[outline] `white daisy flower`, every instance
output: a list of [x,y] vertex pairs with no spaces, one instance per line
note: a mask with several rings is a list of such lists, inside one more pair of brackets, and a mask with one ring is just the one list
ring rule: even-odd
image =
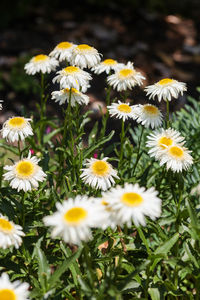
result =
[[93,70],[95,74],[100,74],[104,72],[106,72],[106,74],[109,74],[112,70],[116,71],[124,65],[119,63],[115,60],[111,59],[107,59],[103,61],[102,62],[91,69],[92,72]]
[[71,62],[70,61],[74,47],[76,47],[77,46],[72,43],[68,42],[60,42],[49,55],[50,57],[54,57],[60,61],[60,62],[65,60],[69,62]]
[[136,71],[134,68],[132,63],[130,62],[127,63],[129,64],[123,66],[120,70],[116,71],[116,73],[111,75],[107,77],[108,84],[118,91],[124,91],[128,89],[130,89],[131,90],[134,86],[139,85],[139,86],[142,85],[142,81],[146,79],[145,78],[141,73]]
[[165,78],[152,85],[146,87],[145,90],[147,92],[147,96],[150,95],[149,99],[157,97],[159,102],[163,99],[163,100],[168,101],[166,100],[171,101],[172,98],[178,98],[179,94],[183,95],[183,92],[187,90],[186,84],[182,82],[179,82],[176,80],[168,78]]
[[22,190],[27,191],[32,190],[32,188],[38,188],[38,182],[41,182],[45,180],[46,175],[38,164],[39,160],[35,156],[31,157],[31,153],[30,151],[28,157],[21,160],[15,163],[14,165],[10,166],[5,166],[4,169],[8,172],[3,175],[4,179],[10,181],[10,185],[13,189],[17,189],[18,191]]
[[136,113],[138,115],[137,122],[140,123],[146,127],[149,128],[151,127],[153,129],[161,126],[163,120],[162,119],[162,114],[159,109],[155,106],[150,104],[146,104],[144,105],[138,105]]
[[70,198],[62,203],[56,203],[57,211],[53,215],[45,217],[43,220],[45,225],[54,227],[51,235],[53,239],[58,236],[62,236],[65,242],[79,245],[83,241],[87,241],[92,238],[91,229],[97,227],[101,227],[101,224],[105,222],[105,213],[102,206],[94,203],[93,199],[83,196],[78,195],[74,199]]
[[73,66],[69,66],[57,72],[58,75],[53,79],[53,83],[57,82],[60,83],[60,87],[65,89],[66,88],[74,88],[78,90],[82,90],[83,92],[83,87],[85,87],[85,85],[87,89],[89,82],[92,78],[90,74],[88,72],[84,71],[77,67]]
[[[85,95],[76,89],[72,88],[71,89],[71,106],[75,106],[76,102],[77,103],[81,105],[85,104],[86,106],[89,102],[89,97],[86,95]],[[66,88],[59,91],[56,91],[52,92],[52,99],[59,103],[59,105],[61,105],[65,103],[66,101],[69,102],[70,94],[70,89]]]
[[[2,104],[0,103],[0,110],[4,109],[3,108]],[[0,102],[4,102],[3,100],[0,100]]]
[[141,187],[137,184],[130,184],[126,183],[124,187],[117,186],[102,194],[103,198],[109,199],[109,207],[115,211],[116,223],[121,226],[126,223],[129,228],[132,224],[133,221],[136,226],[143,225],[144,227],[146,223],[145,220],[145,216],[149,216],[150,218],[154,220],[161,215],[161,199],[157,198],[158,193],[153,187],[149,189],[145,190],[145,188]]
[[188,149],[182,146],[178,145],[173,145],[164,150],[162,155],[160,158],[160,164],[161,166],[165,164],[166,164],[167,171],[169,169],[170,169],[174,172],[182,172],[183,170],[187,170],[193,163],[193,159],[191,155],[188,153],[192,153]]
[[73,51],[71,59],[71,64],[74,65],[75,65],[81,68],[91,68],[100,63],[101,59],[101,55],[95,48],[85,44],[80,44],[73,49]]
[[9,280],[9,276],[5,273],[3,273],[0,278],[0,299],[3,300],[28,300],[29,293],[28,288],[29,288],[29,284],[25,282],[22,283],[18,280],[12,282]]
[[94,199],[94,201],[97,205],[101,205],[102,206],[105,213],[105,219],[103,223],[101,224],[101,228],[104,230],[110,227],[114,230],[115,229],[117,225],[116,221],[115,212],[110,206],[109,200],[104,194],[104,198],[98,198]]
[[51,71],[55,71],[56,67],[60,64],[59,63],[54,57],[50,57],[46,55],[41,54],[36,56],[34,56],[27,64],[26,63],[24,68],[27,74],[32,75],[33,75],[39,72],[44,73],[50,73]]
[[[5,249],[10,247],[13,246],[17,249],[18,249],[22,242],[22,240],[21,236],[25,236],[24,232],[22,231],[22,227],[13,223],[14,222],[7,220],[9,219],[1,214],[0,215],[0,248],[1,248]],[[1,296],[0,298],[1,300]]]
[[118,103],[113,103],[109,106],[107,107],[110,115],[113,117],[120,118],[118,119],[123,119],[123,121],[124,121],[129,118],[136,119],[137,117],[137,111],[138,105],[136,105],[130,106],[129,103],[122,103],[122,102],[118,100]]
[[4,121],[3,127],[1,131],[3,138],[6,138],[8,141],[13,142],[18,141],[19,139],[23,140],[27,137],[33,135],[32,127],[31,126],[29,122],[32,121],[30,118],[18,117],[11,117],[13,118],[9,118],[5,123]]
[[88,184],[94,188],[98,189],[106,190],[111,187],[111,185],[115,183],[115,180],[112,178],[114,177],[118,179],[117,172],[113,169],[112,165],[107,162],[108,157],[106,157],[101,160],[93,158],[89,159],[87,159],[86,168],[82,169],[81,168],[82,173],[80,176],[85,183]]
[[178,144],[183,145],[185,142],[185,138],[181,136],[179,132],[171,128],[166,129],[166,130],[162,128],[160,131],[156,131],[155,133],[151,133],[148,137],[147,135],[147,141],[146,146],[150,148],[151,148],[148,152],[151,157],[156,157],[154,158],[159,159],[163,154],[165,149],[169,147],[175,145],[173,144]]

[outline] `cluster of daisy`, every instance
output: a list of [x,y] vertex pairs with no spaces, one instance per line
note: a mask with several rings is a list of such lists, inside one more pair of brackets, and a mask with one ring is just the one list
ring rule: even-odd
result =
[[160,166],[166,164],[167,171],[169,168],[174,172],[181,172],[188,169],[192,165],[193,161],[192,157],[189,150],[184,146],[185,140],[178,131],[171,128],[166,129],[162,129],[151,134],[147,137],[147,141],[146,145],[150,148],[149,152],[150,156],[155,158],[155,159],[160,161]]
[[[38,182],[44,181],[46,175],[38,164],[39,160],[34,156],[31,157],[31,153],[30,151],[27,158],[23,158],[16,162],[12,165],[8,165],[4,166],[4,170],[6,171],[3,175],[4,179],[10,182],[10,185],[13,189],[22,190],[26,192],[39,187]],[[3,125],[1,132],[3,138],[12,143],[22,141],[26,138],[33,135],[32,127],[30,123],[31,119],[26,118],[22,117],[12,117],[7,120]],[[13,246],[18,249],[22,242],[22,237],[25,235],[23,231],[21,226],[15,224],[6,217],[0,214],[0,247],[4,249]],[[0,294],[1,296],[1,289]]]
[[56,205],[57,211],[51,215],[44,218],[44,222],[46,226],[50,226],[53,228],[51,233],[52,239],[61,236],[65,242],[79,245],[83,241],[87,241],[92,238],[92,233],[91,229],[96,228],[100,228],[104,230],[110,226],[113,230],[118,226],[122,227],[125,225],[130,228],[133,223],[137,226],[141,225],[146,226],[145,216],[147,216],[154,220],[160,216],[161,212],[161,199],[157,196],[158,192],[154,188],[146,189],[136,184],[135,185],[126,183],[124,187],[118,186],[114,187],[107,191],[102,193],[102,198],[89,198],[85,196],[76,195],[75,199],[70,198],[62,203],[57,203]]

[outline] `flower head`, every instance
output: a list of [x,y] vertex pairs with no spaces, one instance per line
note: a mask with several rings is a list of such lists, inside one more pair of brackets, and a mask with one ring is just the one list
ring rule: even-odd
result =
[[91,68],[100,63],[101,59],[101,55],[95,48],[90,46],[86,44],[80,44],[73,49],[73,51],[71,59],[71,64],[77,66],[81,68]]
[[50,73],[51,71],[55,71],[56,67],[60,64],[59,63],[54,57],[50,57],[46,55],[42,54],[41,54],[32,58],[25,66],[25,70],[27,74],[32,75],[33,75],[39,72],[44,73]]
[[162,114],[159,109],[155,106],[150,104],[146,104],[144,105],[138,105],[136,115],[137,113],[137,122],[142,124],[143,125],[148,128],[150,127],[153,129],[157,127],[160,127],[162,123]]
[[[89,97],[86,95],[85,95],[76,89],[75,88],[71,88],[71,106],[75,106],[76,102],[77,103],[81,105],[85,104],[86,106],[89,102]],[[68,88],[66,88],[59,91],[56,91],[52,92],[52,99],[53,99],[61,105],[65,103],[66,101],[69,102],[70,94],[70,89]]]
[[100,74],[104,72],[106,72],[106,74],[109,74],[113,69],[113,71],[117,71],[120,67],[122,67],[123,64],[119,64],[116,60],[111,59],[107,59],[103,61],[102,62],[91,69],[91,70],[95,72],[93,73]]
[[33,133],[32,128],[29,122],[32,121],[30,118],[18,117],[11,117],[13,118],[9,118],[3,125],[3,127],[1,131],[3,138],[5,138],[11,142],[14,142],[19,140],[19,139],[23,140],[27,137],[34,134]]
[[159,217],[161,213],[161,200],[157,196],[158,193],[153,187],[147,190],[143,187],[141,187],[137,184],[130,184],[126,183],[124,187],[117,186],[102,194],[103,198],[109,199],[109,203],[108,207],[110,207],[114,212],[117,224],[120,225],[126,224],[130,227],[133,221],[136,226],[143,225],[144,227],[146,223],[145,220],[145,216],[149,216],[151,219],[155,220],[155,218]]
[[123,121],[124,121],[129,118],[134,119],[138,118],[137,117],[137,113],[136,115],[137,110],[135,109],[139,106],[137,105],[130,106],[129,103],[123,103],[120,101],[117,102],[119,103],[113,103],[109,106],[107,107],[109,112],[112,117],[117,117],[115,118],[123,119]]
[[152,85],[146,87],[145,90],[147,92],[147,96],[150,95],[149,99],[157,97],[159,102],[163,99],[163,100],[168,101],[166,100],[171,101],[172,98],[178,98],[179,94],[183,95],[183,92],[187,90],[186,84],[182,82],[179,82],[176,80],[168,78],[165,78]]
[[107,161],[108,157],[106,157],[101,160],[96,159],[94,158],[88,159],[86,164],[86,168],[80,170],[82,170],[83,171],[81,175],[82,180],[87,184],[91,185],[94,188],[98,188],[104,190],[106,190],[111,187],[111,185],[115,183],[113,177],[118,178],[117,173],[113,168]]
[[107,80],[109,85],[113,86],[114,89],[117,89],[117,91],[124,91],[128,89],[132,90],[131,89],[135,86],[138,85],[140,86],[145,78],[141,73],[136,71],[134,68],[132,63],[130,62],[129,61],[127,65],[123,65],[123,67],[119,69],[116,73],[109,76],[108,76]]
[[60,62],[65,60],[69,62],[70,62],[72,54],[73,48],[77,46],[72,43],[68,42],[60,42],[49,55],[50,57],[54,57],[60,61]]
[[90,74],[88,72],[84,71],[77,67],[73,66],[69,66],[57,72],[58,75],[53,79],[53,83],[57,82],[60,83],[60,87],[65,89],[66,88],[74,88],[78,90],[84,89],[82,88],[84,87],[88,87],[89,83],[89,82],[92,78]]
[[17,249],[18,249],[22,242],[22,240],[21,236],[23,236],[25,235],[22,230],[22,227],[13,223],[13,222],[8,220],[8,218],[0,214],[0,248],[1,248],[5,249],[10,247],[13,246]]
[[170,169],[174,172],[182,172],[183,170],[187,170],[193,163],[193,159],[191,155],[190,154],[191,151],[184,147],[179,145],[172,145],[164,150],[161,157],[160,158],[160,164],[161,166],[165,164],[166,164],[167,171],[169,169]]
[[9,276],[5,273],[3,273],[0,278],[0,299],[3,300],[28,300],[29,291],[28,290],[29,286],[27,282],[22,283],[18,280],[12,282],[9,280]]
[[56,203],[57,211],[53,215],[45,217],[43,220],[45,225],[54,227],[51,235],[54,238],[58,236],[62,236],[65,242],[79,245],[83,241],[87,241],[92,238],[91,228],[97,228],[102,226],[100,225],[104,222],[105,214],[103,208],[99,205],[95,204],[92,199],[85,196],[81,196],[77,195],[75,199],[70,198],[62,203]]
[[18,191],[22,190],[27,191],[31,190],[33,188],[38,188],[38,182],[41,182],[45,180],[46,175],[38,164],[39,160],[35,156],[31,157],[30,151],[28,157],[21,160],[15,163],[14,165],[10,166],[5,166],[4,168],[7,172],[3,175],[4,179],[10,181],[10,186],[13,188],[18,190]]
[[147,137],[147,141],[146,145],[151,149],[147,152],[149,153],[151,157],[156,157],[154,158],[159,159],[163,154],[165,149],[166,149],[169,147],[175,145],[173,144],[178,144],[183,145],[185,141],[184,142],[184,137],[181,136],[179,132],[171,128],[166,129],[166,130],[162,128],[161,130],[154,132],[156,133],[152,133]]

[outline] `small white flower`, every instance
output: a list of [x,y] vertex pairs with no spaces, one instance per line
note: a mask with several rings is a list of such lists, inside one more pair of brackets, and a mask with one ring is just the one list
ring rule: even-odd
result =
[[173,145],[164,150],[162,155],[160,158],[160,164],[161,166],[165,164],[166,164],[167,171],[169,169],[170,169],[174,172],[182,172],[183,170],[187,170],[193,163],[193,159],[191,155],[188,153],[192,153],[188,149],[179,145]]
[[89,82],[92,78],[90,74],[88,72],[84,71],[77,67],[73,66],[69,66],[57,72],[58,75],[53,79],[53,83],[57,82],[60,83],[60,87],[65,89],[66,88],[74,88],[78,90],[85,92],[85,88],[84,91],[83,90],[83,88],[88,87],[89,83]]
[[145,90],[147,92],[147,96],[150,95],[149,99],[157,97],[159,102],[163,99],[163,100],[168,101],[166,100],[171,101],[172,98],[178,98],[179,94],[183,95],[183,92],[187,90],[186,84],[182,82],[179,82],[176,80],[168,78],[165,78],[152,85],[146,87]]
[[10,185],[13,189],[17,189],[18,191],[22,190],[27,191],[32,190],[32,188],[38,188],[38,182],[41,182],[45,180],[46,175],[38,164],[39,160],[35,156],[31,157],[30,151],[28,157],[21,160],[17,162],[13,165],[12,166],[8,166],[8,165],[4,167],[4,170],[9,171],[3,175],[4,179],[10,181]]
[[25,282],[22,283],[18,280],[12,282],[9,280],[9,276],[5,273],[3,273],[0,278],[0,299],[3,300],[28,300],[29,293],[28,288],[29,288],[29,284]]
[[[22,240],[21,236],[25,236],[24,232],[22,231],[22,227],[13,223],[14,222],[7,220],[9,219],[1,214],[0,215],[0,248],[1,248],[5,249],[10,247],[13,246],[17,249],[18,249],[22,242]],[[0,298],[1,300],[1,296]]]
[[130,89],[131,90],[134,86],[139,85],[139,86],[142,85],[142,82],[145,78],[141,73],[136,71],[134,68],[132,63],[130,62],[127,63],[129,64],[123,66],[120,70],[116,71],[116,73],[111,75],[107,77],[108,84],[118,91],[124,91],[128,89]]
[[3,138],[5,138],[11,142],[14,142],[19,140],[19,139],[23,140],[27,137],[33,135],[32,127],[31,126],[29,122],[32,121],[30,118],[18,117],[11,117],[13,118],[9,118],[5,123],[4,121],[3,127],[1,131]]
[[109,74],[113,69],[113,71],[117,71],[119,68],[123,66],[124,65],[119,63],[115,60],[111,59],[107,59],[103,61],[102,62],[91,69],[92,72],[93,70],[95,74],[100,74],[104,72],[106,72],[106,74]]
[[[77,103],[81,105],[85,104],[86,106],[89,102],[89,97],[86,95],[85,95],[79,91],[73,88],[71,88],[71,106],[75,106],[76,102]],[[66,88],[59,91],[56,91],[52,92],[52,99],[53,99],[61,105],[65,103],[66,101],[69,102],[70,94],[70,89]]]
[[[3,108],[2,104],[0,103],[0,110],[4,109]],[[0,102],[4,102],[3,100],[0,100]]]
[[165,149],[172,145],[177,144],[183,145],[185,141],[184,140],[184,139],[179,132],[171,128],[169,128],[166,130],[162,128],[161,130],[154,132],[156,133],[152,133],[147,137],[147,141],[146,146],[150,148],[150,149],[148,152],[151,157],[156,157],[154,158],[158,159],[162,156]]
[[118,224],[116,222],[115,212],[110,206],[109,200],[104,194],[104,198],[95,198],[94,201],[96,205],[100,205],[102,206],[105,213],[105,219],[103,223],[101,224],[101,228],[104,230],[110,227],[113,229],[115,229]]
[[73,49],[73,51],[71,59],[71,64],[77,66],[81,68],[91,68],[100,63],[101,59],[101,56],[96,49],[88,45],[84,44],[80,44]]
[[129,118],[136,119],[137,117],[137,111],[138,105],[136,105],[130,106],[129,103],[123,103],[120,101],[117,102],[119,103],[113,103],[109,106],[107,107],[110,115],[113,117],[120,118],[118,119],[123,119],[123,121],[124,121]]
[[71,62],[70,61],[74,47],[76,47],[77,46],[72,43],[68,42],[60,42],[49,55],[50,57],[54,57],[60,61],[60,62],[65,60],[69,62]]
[[57,211],[53,215],[45,217],[43,220],[45,225],[54,227],[51,234],[52,238],[59,236],[63,237],[64,241],[67,243],[77,244],[77,245],[81,244],[81,241],[87,241],[92,238],[91,228],[96,228],[101,227],[101,224],[105,222],[105,213],[102,206],[94,203],[93,199],[83,196],[78,195],[75,199],[70,198],[62,203],[56,203]]
[[112,165],[107,162],[108,157],[106,157],[101,160],[93,158],[89,159],[87,159],[86,168],[82,169],[81,168],[82,173],[80,176],[85,183],[88,184],[94,188],[98,189],[106,190],[111,187],[111,185],[115,183],[115,181],[112,177],[118,178],[117,173],[113,168]]
[[27,74],[32,75],[33,75],[39,72],[44,73],[50,73],[51,71],[55,71],[56,67],[60,64],[59,63],[55,58],[47,56],[47,55],[40,54],[32,58],[25,66],[25,70]]
[[140,123],[146,127],[149,128],[151,127],[153,129],[161,126],[162,122],[162,114],[159,109],[155,106],[150,104],[147,104],[143,105],[138,105],[137,112],[136,112],[138,116],[137,121],[139,123]]
[[124,187],[117,186],[102,194],[103,198],[109,199],[109,206],[115,213],[116,223],[119,225],[128,224],[126,225],[130,227],[133,221],[136,226],[142,225],[145,226],[146,224],[145,220],[145,216],[149,216],[151,219],[155,220],[155,218],[159,217],[161,213],[161,199],[157,198],[158,193],[153,187],[147,190],[143,187],[141,187],[137,184],[130,184],[126,183]]

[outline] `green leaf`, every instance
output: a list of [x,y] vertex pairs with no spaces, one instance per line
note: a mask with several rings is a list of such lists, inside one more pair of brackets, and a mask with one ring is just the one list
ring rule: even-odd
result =
[[40,245],[42,239],[40,239],[37,243],[34,249],[34,256],[36,256],[38,261],[38,275],[40,282],[42,288],[45,293],[47,290],[47,281],[50,275],[50,269],[45,255],[43,251],[41,250]]
[[60,278],[63,273],[71,266],[76,259],[78,259],[82,251],[83,247],[80,247],[75,253],[65,260],[63,264],[59,266],[55,272],[54,272],[49,281],[49,286],[55,286],[55,285]]
[[83,152],[83,158],[87,158],[88,156],[102,145],[109,141],[113,136],[115,132],[114,130],[112,131],[111,131],[109,135],[101,139],[100,140],[98,143],[93,144]]
[[62,128],[57,128],[59,129],[56,129],[48,134],[44,136],[44,143],[47,143],[50,139],[51,141],[51,138],[57,134],[62,131]]
[[167,255],[168,253],[174,245],[178,240],[179,236],[179,233],[177,233],[173,235],[172,238],[171,238],[168,240],[166,242],[156,249],[154,253],[155,255],[160,254]]
[[160,300],[160,292],[158,288],[150,288],[149,287],[148,292],[150,295],[152,300]]

